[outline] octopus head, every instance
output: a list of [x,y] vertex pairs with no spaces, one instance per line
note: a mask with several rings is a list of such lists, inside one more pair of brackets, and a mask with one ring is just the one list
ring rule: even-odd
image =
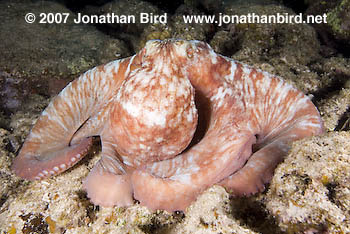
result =
[[182,152],[190,143],[196,129],[198,116],[194,98],[195,92],[189,80],[178,66],[178,60],[186,59],[187,55],[183,55],[192,44],[185,41],[175,40],[177,41],[154,41],[148,42],[143,51],[143,59],[140,68],[133,70],[123,83],[115,98],[115,103],[110,120],[114,137],[117,143],[117,150],[120,155],[128,158],[128,162],[134,166],[138,166],[147,162],[158,161],[171,158]]
[[180,39],[169,39],[167,40],[151,40],[147,42],[144,48],[141,52],[143,55],[143,65],[153,64],[153,66],[157,64],[165,64],[170,65],[178,69],[189,64],[196,63],[200,58],[204,59],[208,57],[213,51],[211,47],[206,43],[200,41],[194,40],[189,41]]
[[205,96],[210,97],[214,86],[215,87],[221,82],[216,79],[211,79],[211,75],[216,78],[222,74],[226,74],[230,70],[230,65],[223,56],[216,54],[212,48],[206,43],[195,40],[188,41],[179,39],[169,39],[164,41],[156,40],[152,40],[147,42],[144,48],[140,51],[139,55],[141,55],[141,66],[143,70],[151,71],[153,74],[160,73],[170,76],[176,74],[177,77],[182,77],[189,80],[196,90],[204,94]]

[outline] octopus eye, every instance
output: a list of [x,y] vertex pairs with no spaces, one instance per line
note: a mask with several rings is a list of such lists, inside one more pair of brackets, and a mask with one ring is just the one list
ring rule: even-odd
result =
[[147,56],[147,51],[145,47],[144,50],[143,48],[141,52],[140,50],[140,54],[142,55],[141,59],[141,63],[142,63],[146,60]]
[[176,46],[180,46],[184,44],[184,41],[182,40],[178,40],[174,41],[174,43]]
[[187,56],[189,58],[193,58],[194,51],[192,47],[193,46],[188,46],[186,50]]

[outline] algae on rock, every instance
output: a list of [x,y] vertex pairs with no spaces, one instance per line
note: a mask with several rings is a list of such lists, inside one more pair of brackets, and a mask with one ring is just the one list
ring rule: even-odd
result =
[[[18,0],[11,1],[0,1],[0,9],[7,9],[0,11],[0,49],[1,53],[0,60],[0,69],[11,74],[17,72],[28,79],[33,80],[37,84],[49,86],[49,83],[56,79],[63,79],[67,80],[65,84],[79,74],[95,66],[129,55],[129,52],[125,44],[120,40],[112,38],[102,33],[89,25],[75,24],[72,19],[76,17],[74,13],[61,4],[50,1],[45,1],[35,2],[29,1],[25,2]],[[41,13],[64,13],[70,14],[66,23],[57,24],[39,23]],[[30,24],[26,23],[24,19],[24,15],[29,12],[35,14],[37,18],[35,23]],[[36,92],[51,95],[46,86]],[[43,82],[44,78],[48,82]]]
[[349,41],[350,39],[350,0],[342,0],[333,10],[328,13],[327,14],[327,23],[332,29],[336,36],[341,39]]
[[320,232],[325,231],[329,233],[350,233],[350,168],[350,132],[333,132],[320,136],[316,136],[309,139],[305,139],[294,143],[292,149],[284,162],[277,167],[266,198],[266,206],[270,213],[277,218],[279,226],[284,230],[291,233],[302,232],[313,230]]

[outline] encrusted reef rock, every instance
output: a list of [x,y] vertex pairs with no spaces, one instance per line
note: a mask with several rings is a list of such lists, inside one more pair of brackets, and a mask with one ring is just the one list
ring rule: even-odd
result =
[[324,121],[325,128],[330,131],[335,130],[349,130],[350,110],[350,88],[344,88],[337,93],[327,99],[321,101],[320,108],[319,108],[321,116],[323,117]]
[[100,14],[104,14],[108,13],[123,16],[121,15],[128,16],[135,16],[135,23],[130,24],[126,23],[117,23],[109,24],[109,26],[120,31],[127,33],[133,33],[138,34],[142,33],[145,27],[152,22],[146,23],[140,21],[141,14],[156,15],[162,14],[163,12],[157,8],[157,7],[146,1],[132,0],[116,0],[108,3],[104,5],[98,10]]
[[[304,24],[274,24],[252,23],[241,23],[239,24],[232,24],[224,25],[221,30],[214,35],[211,45],[215,48],[221,50],[219,52],[232,57],[232,58],[252,64],[262,69],[281,76],[295,85],[306,93],[313,92],[323,87],[327,81],[321,80],[317,73],[309,69],[308,64],[313,63],[320,58],[320,44],[315,31],[310,25]],[[238,4],[236,3],[228,4],[225,8],[225,15],[246,15],[253,12],[257,15],[272,15],[281,14],[296,15],[292,10],[283,6],[275,4],[243,3]]]
[[320,37],[325,44],[332,47],[339,48],[339,49],[343,46],[350,47],[350,1],[348,0],[326,1],[318,0],[308,2],[309,6],[305,13],[308,15],[321,15],[326,14],[327,18],[327,24],[315,24],[313,25],[319,33]]
[[323,89],[315,93],[318,97],[317,105],[324,122],[325,129],[328,131],[341,130],[349,130],[350,108],[350,59],[341,57],[332,57],[330,58],[323,59],[311,66],[312,70],[318,73],[322,80],[326,81],[327,85],[325,85]]
[[[190,40],[205,40],[209,34],[213,32],[214,25],[209,23],[185,23],[183,19],[183,15],[205,15],[203,11],[196,8],[197,4],[183,4],[175,9],[171,9],[171,12],[165,12],[149,2],[150,1],[132,0],[116,0],[105,4],[101,7],[91,6],[86,7],[83,12],[86,14],[92,15],[113,14],[121,16],[135,16],[135,23],[130,24],[121,22],[112,23],[103,25],[105,31],[117,38],[120,38],[130,43],[129,47],[131,47],[135,53],[136,52],[143,47],[148,40],[155,39],[178,38]],[[160,15],[164,16],[166,13],[166,24],[153,20],[146,23],[140,21],[140,14],[144,14],[144,13],[155,16]],[[162,5],[160,1],[158,5]]]
[[8,160],[14,156],[13,153],[9,152],[8,148],[10,148],[11,144],[10,132],[6,129],[0,128],[0,166],[1,164],[0,171],[0,180],[1,184],[0,189],[0,207],[3,207],[2,206],[8,197],[14,192],[14,188],[18,184],[19,180],[18,178],[14,178],[10,170],[9,169],[11,164],[11,160]]
[[174,14],[168,17],[168,24],[151,24],[147,26],[141,35],[140,42],[138,48],[142,48],[148,40],[155,39],[177,38],[189,40],[199,40],[206,41],[207,37],[212,33],[214,29],[214,25],[209,23],[186,23],[183,19],[183,15],[204,15],[205,13],[195,8],[191,8],[188,4],[183,4],[177,8]]
[[190,206],[183,221],[179,223],[169,231],[169,234],[175,234],[180,233],[185,234],[196,233],[194,234],[207,233],[249,233],[253,234],[258,232],[251,230],[238,222],[237,220],[233,219],[232,212],[232,208],[230,204],[229,195],[225,190],[225,189],[219,186],[213,186],[203,193],[197,200],[197,201]]
[[328,23],[335,34],[337,38],[338,38],[345,41],[349,41],[350,39],[350,1],[348,0],[343,0],[339,2],[339,3],[333,10],[328,13],[327,14]]
[[[241,48],[243,49],[234,56],[241,59],[257,56],[273,56],[280,55],[282,60],[285,55],[291,60],[286,62],[292,65],[297,64],[301,64],[305,65],[319,58],[319,52],[320,46],[315,32],[311,26],[304,24],[288,24],[245,23],[230,25],[229,24],[231,32],[233,27],[237,34],[242,33],[242,39]],[[226,7],[225,12],[228,15],[246,15],[253,12],[257,15],[276,15],[277,13],[281,14],[296,15],[291,9],[275,4],[262,5],[258,4],[254,5],[248,4],[239,5],[233,4]],[[308,57],[304,55],[308,53]]]
[[350,190],[349,186],[350,178],[350,132],[333,132],[320,136],[312,137],[311,139],[295,142],[286,160],[276,169],[275,174],[266,197],[266,207],[270,212],[278,221],[278,225],[288,233],[307,233],[307,231],[314,231],[310,233],[350,233]]
[[[113,39],[88,25],[72,23],[77,15],[61,4],[49,1],[31,2],[16,1],[0,1],[0,9],[7,9],[0,11],[0,49],[1,53],[0,60],[0,66],[1,70],[11,73],[17,72],[28,79],[33,80],[32,87],[38,86],[38,93],[49,95],[56,94],[62,88],[74,77],[92,67],[122,57],[129,55],[129,51],[123,42],[117,39]],[[69,16],[66,23],[39,23],[42,18],[41,13],[68,13]],[[31,24],[25,22],[25,15],[28,13],[34,13],[36,17],[36,21]],[[44,78],[48,82],[43,82]]]

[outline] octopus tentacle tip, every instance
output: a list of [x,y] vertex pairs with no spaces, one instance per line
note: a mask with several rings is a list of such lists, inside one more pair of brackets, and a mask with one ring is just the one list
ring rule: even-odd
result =
[[12,169],[15,173],[17,175],[25,179],[32,180],[37,180],[42,179],[56,175],[61,173],[79,161],[85,155],[92,144],[92,138],[86,138],[77,144],[65,147],[53,152],[45,152],[40,155],[32,155],[29,153],[26,154],[25,151],[21,151],[14,161],[12,165]]
[[133,173],[131,178],[134,192],[135,199],[139,200],[140,204],[147,207],[152,211],[159,210],[165,210],[169,212],[180,211],[184,211],[195,199],[197,194],[194,194],[191,190],[191,185],[181,183],[177,181],[169,180],[164,180],[139,169]]
[[83,182],[83,186],[92,202],[97,205],[106,206],[131,206],[135,197],[143,205],[153,210],[161,209],[169,211],[184,210],[206,189],[215,184],[222,185],[235,196],[247,196],[265,190],[265,184],[270,181],[276,166],[283,160],[289,149],[292,141],[323,133],[323,125],[318,111],[309,98],[280,78],[215,53],[206,42],[169,39],[164,41],[156,40],[149,41],[140,52],[128,58],[117,60],[90,70],[72,82],[49,104],[29,134],[12,166],[13,171],[23,178],[31,180],[43,179],[61,173],[79,161],[85,154],[91,143],[91,136],[100,136],[102,144],[102,158]]
[[87,195],[90,199],[95,205],[100,205],[104,207],[114,207],[112,206],[124,207],[129,206],[133,204],[132,189],[130,182],[130,179],[128,175],[116,175],[108,172],[100,171],[93,169],[83,183],[83,188],[87,191]]

